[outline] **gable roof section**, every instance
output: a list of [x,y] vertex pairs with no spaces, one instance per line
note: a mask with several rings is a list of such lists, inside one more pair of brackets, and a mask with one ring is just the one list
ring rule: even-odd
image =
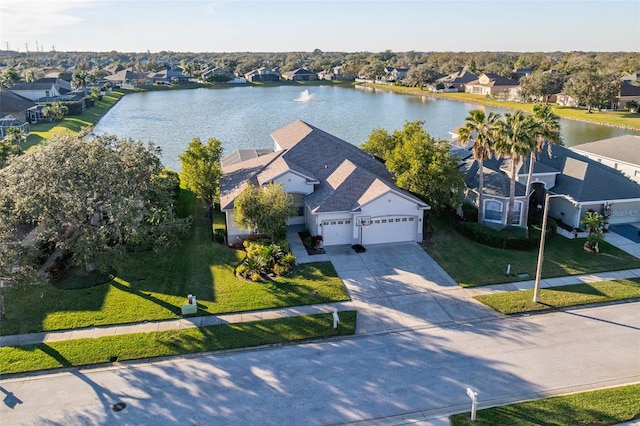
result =
[[[483,194],[492,196],[505,198],[509,197],[510,187],[510,178],[500,170],[504,165],[504,159],[487,159],[483,161],[483,174],[484,179]],[[479,163],[470,156],[458,169],[464,174],[466,187],[476,192],[479,192]],[[515,192],[515,197],[523,197],[525,193],[525,186],[516,181]]]
[[278,151],[224,167],[221,182],[221,209],[230,209],[233,201],[249,180],[257,184],[264,184],[288,171],[292,171],[318,184],[316,190],[305,198],[312,212],[351,211],[392,190],[410,199],[424,208],[429,206],[416,197],[397,188],[392,182],[392,177],[383,164],[353,145],[300,120],[297,120],[271,133]]
[[0,93],[0,116],[12,113],[21,112],[33,107],[36,104],[30,100],[12,92],[8,90],[2,90]]
[[583,153],[596,155],[602,157],[640,166],[640,136],[634,135],[624,135],[579,145],[569,148],[573,151],[581,154]]

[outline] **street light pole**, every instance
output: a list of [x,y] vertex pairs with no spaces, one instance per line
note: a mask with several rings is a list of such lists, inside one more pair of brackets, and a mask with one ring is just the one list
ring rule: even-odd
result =
[[544,256],[544,248],[546,232],[547,222],[548,207],[550,198],[550,193],[546,192],[543,213],[543,217],[541,234],[537,265],[535,282],[534,289],[533,302],[538,304],[539,298],[539,292],[540,282],[542,267]]

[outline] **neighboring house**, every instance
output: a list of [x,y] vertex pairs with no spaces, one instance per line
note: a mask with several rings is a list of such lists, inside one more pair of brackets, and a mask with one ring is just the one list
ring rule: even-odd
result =
[[[234,224],[234,201],[247,185],[265,186],[272,182],[284,184],[285,190],[292,194],[298,207],[298,216],[289,220],[288,224],[304,224],[312,235],[322,235],[324,245],[351,244],[359,243],[366,244],[408,241],[421,241],[423,237],[423,213],[431,207],[418,198],[396,187],[392,182],[392,177],[383,164],[353,145],[300,120],[296,121],[270,134],[274,141],[274,150],[241,150],[223,159],[223,174],[221,179],[220,196],[221,209],[226,215],[228,241],[234,241],[237,237],[247,235]],[[365,226],[359,226],[364,221]]]
[[10,115],[0,118],[0,140],[6,136],[6,132],[8,128],[13,127],[17,127],[25,132],[26,137],[30,134],[29,124],[17,119]]
[[323,71],[319,72],[318,75],[319,79],[326,80],[344,80],[353,81],[355,78],[353,74],[345,73],[343,71],[343,66],[335,66],[329,72]]
[[512,70],[513,75],[516,80],[520,80],[521,78],[530,76],[532,74],[533,70],[530,68],[516,68]]
[[282,74],[282,78],[286,80],[301,81],[307,81],[318,80],[318,77],[317,73],[312,72],[304,68],[299,68],[292,71],[286,72]]
[[579,105],[578,101],[574,98],[564,93],[560,93],[557,95],[556,102],[557,104],[563,106],[574,107],[578,107]]
[[201,75],[201,79],[205,81],[214,81],[218,78],[225,80],[232,80],[235,76],[229,71],[225,69],[218,67],[213,66],[207,68],[203,71]]
[[189,82],[189,77],[183,74],[182,71],[178,71],[168,68],[164,70],[157,72],[152,72],[147,74],[147,81],[151,83],[158,84],[170,84],[176,81],[181,84]]
[[32,101],[36,101],[42,98],[62,95],[59,87],[56,83],[57,79],[53,78],[48,78],[44,79],[41,79],[35,82],[27,83],[17,83],[7,89],[15,94]]
[[280,70],[278,67],[274,68],[261,67],[244,74],[245,81],[253,82],[276,81],[280,81]]
[[616,103],[617,109],[622,110],[627,109],[626,103],[631,101],[640,102],[640,86],[633,85],[627,82],[622,82],[620,89],[620,94],[616,97],[617,105]]
[[36,124],[34,123],[47,122],[53,122],[55,118],[51,117],[46,117],[43,112],[46,105],[42,104],[37,104],[30,108],[26,112],[27,120],[31,123]]
[[25,123],[27,120],[27,110],[36,104],[32,101],[8,90],[2,90],[0,93],[0,117],[10,115]]
[[[549,216],[575,228],[579,228],[581,219],[588,210],[601,212],[606,202],[611,204],[612,215],[609,219],[610,224],[640,222],[640,185],[630,180],[620,171],[588,158],[562,146],[553,145],[551,158],[547,153],[547,146],[544,146],[534,165],[534,170],[530,205],[534,208],[543,204],[545,192],[564,196],[550,199]],[[485,182],[484,197],[484,222],[505,226],[509,197],[508,159],[491,159],[484,161]],[[469,153],[461,167],[467,186],[467,200],[477,205],[478,195],[478,164]],[[521,219],[521,214],[525,199],[524,192],[529,167],[527,159],[518,167],[515,199],[516,223]]]
[[466,65],[465,67],[461,67],[458,71],[448,75],[440,78],[436,80],[436,87],[441,83],[444,87],[441,91],[453,91],[464,92],[465,88],[465,85],[469,83],[478,79],[478,76],[468,71],[468,67]]
[[640,183],[640,136],[634,135],[624,135],[593,142],[578,145],[568,148],[575,152],[620,171],[633,180]]
[[620,79],[624,84],[624,82],[632,84],[634,81],[640,80],[640,72],[638,73],[636,73],[621,77]]
[[111,75],[105,76],[105,80],[117,87],[120,86],[136,86],[145,83],[147,79],[147,74],[135,71],[132,67],[123,69]]
[[502,94],[507,95],[511,89],[517,88],[519,85],[518,81],[492,73],[483,73],[478,78],[478,79],[465,84],[465,92],[469,93],[485,95],[495,95]]
[[391,83],[403,80],[407,77],[407,75],[409,68],[401,67],[403,68],[385,67],[386,74],[380,78],[380,82],[386,82]]

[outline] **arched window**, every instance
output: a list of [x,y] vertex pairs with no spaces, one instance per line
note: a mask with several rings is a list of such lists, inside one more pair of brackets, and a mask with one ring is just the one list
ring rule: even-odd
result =
[[484,220],[492,222],[502,223],[502,215],[503,203],[493,200],[485,200],[484,203]]

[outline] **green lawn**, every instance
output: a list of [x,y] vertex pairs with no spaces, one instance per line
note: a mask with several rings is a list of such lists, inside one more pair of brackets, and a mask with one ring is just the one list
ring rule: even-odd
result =
[[96,105],[87,109],[80,115],[72,116],[65,116],[62,121],[51,123],[40,123],[30,125],[31,134],[22,146],[25,150],[58,133],[66,131],[77,133],[83,128],[94,124],[114,105],[125,95],[125,91],[118,89],[114,89],[105,95],[102,100],[96,101]]
[[[561,105],[550,104],[554,113],[563,118],[572,119],[606,125],[611,125],[640,130],[640,114],[627,112],[629,111],[612,111],[602,112],[594,111],[588,114],[586,109],[560,106]],[[421,96],[430,96],[447,99],[470,103],[475,103],[505,109],[523,110],[528,112],[532,111],[533,104],[505,101],[488,98],[483,95],[456,92],[446,93],[436,93],[415,88],[397,86],[375,85],[375,87],[400,93]]]
[[632,420],[640,414],[640,384],[632,385],[542,399],[481,410],[477,411],[477,422],[471,422],[469,413],[458,414],[450,417],[452,426],[517,426],[552,425],[556,426],[599,425],[612,425]]
[[345,311],[340,313],[340,322],[334,330],[332,314],[318,314],[234,324],[226,324],[207,327],[105,337],[94,339],[84,339],[0,348],[0,375],[57,368],[95,364],[108,362],[115,357],[119,361],[177,355],[265,345],[311,339],[354,334],[356,323],[356,311]]
[[[462,236],[455,231],[448,219],[437,218],[433,219],[434,233],[431,242],[425,249],[462,287],[468,287],[535,279],[537,260],[537,250],[523,252],[512,250],[506,250],[485,246]],[[583,250],[584,239],[567,239],[560,236],[546,240],[542,277],[546,278],[636,268],[640,268],[640,260],[605,242],[600,243],[602,252],[598,254],[588,253]],[[507,264],[511,264],[511,274],[527,273],[529,278],[505,277]]]
[[131,253],[121,266],[114,280],[93,287],[73,290],[61,290],[51,285],[2,289],[5,298],[7,321],[0,322],[0,334],[14,334],[143,321],[178,318],[181,306],[185,304],[188,293],[197,295],[199,314],[212,314],[273,308],[348,300],[348,295],[330,262],[322,262],[298,265],[290,275],[264,283],[247,282],[237,279],[234,274],[235,266],[242,261],[245,253],[212,243],[208,220],[203,217],[200,205],[189,192],[182,190],[183,201],[179,210],[183,215],[192,213],[196,216],[192,229],[179,245],[159,254],[154,252]]
[[600,303],[636,298],[640,298],[640,278],[571,285],[539,290],[539,303],[533,303],[533,290],[513,291],[489,295],[476,296],[475,299],[503,314],[513,314],[589,304]]

